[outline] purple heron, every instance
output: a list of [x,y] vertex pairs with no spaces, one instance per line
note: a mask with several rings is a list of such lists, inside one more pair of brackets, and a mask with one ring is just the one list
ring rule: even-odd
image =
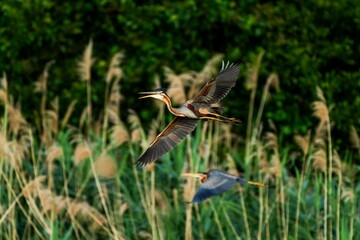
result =
[[232,188],[235,183],[239,183],[243,185],[248,184],[255,185],[261,187],[267,187],[267,185],[262,183],[248,181],[244,179],[239,177],[220,170],[209,170],[208,172],[194,173],[183,173],[182,176],[195,177],[200,178],[200,181],[202,184],[196,193],[191,203],[198,203],[204,200],[213,196],[219,195]]
[[192,99],[188,100],[178,108],[172,107],[171,98],[166,94],[165,89],[161,88],[148,92],[140,92],[143,96],[138,99],[147,98],[154,98],[162,101],[166,104],[169,111],[176,116],[174,120],[156,137],[145,152],[141,155],[136,164],[144,166],[156,160],[179,144],[183,139],[195,129],[199,120],[213,120],[229,124],[235,124],[239,122],[239,120],[222,116],[223,108],[214,105],[224,98],[235,85],[239,74],[239,64],[229,64],[223,65],[221,71],[206,84]]

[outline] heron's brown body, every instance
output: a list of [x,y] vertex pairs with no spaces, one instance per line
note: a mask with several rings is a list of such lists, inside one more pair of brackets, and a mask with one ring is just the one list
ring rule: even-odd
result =
[[229,124],[235,124],[239,122],[239,119],[222,117],[223,108],[214,105],[224,98],[235,84],[239,73],[239,66],[236,64],[228,64],[225,66],[223,65],[222,69],[218,75],[210,80],[192,99],[186,101],[184,104],[177,108],[173,107],[169,96],[165,93],[164,89],[159,89],[149,92],[140,92],[145,95],[139,98],[146,98],[151,97],[162,101],[166,104],[169,111],[177,117],[154,139],[154,140],[146,151],[142,155],[137,162],[136,164],[145,165],[154,161],[173,148],[184,138],[194,130],[197,125],[198,120],[213,120]]

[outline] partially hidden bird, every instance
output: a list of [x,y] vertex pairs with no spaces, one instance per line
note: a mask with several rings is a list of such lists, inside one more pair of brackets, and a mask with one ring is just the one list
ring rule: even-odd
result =
[[162,88],[147,92],[140,92],[139,94],[144,95],[138,99],[149,98],[154,98],[162,101],[166,104],[169,111],[177,117],[154,139],[146,151],[143,153],[135,164],[143,166],[153,162],[172,149],[177,145],[189,134],[195,129],[199,120],[213,120],[224,123],[231,124],[237,124],[240,120],[233,118],[229,118],[222,116],[223,108],[215,105],[223,99],[235,85],[239,74],[239,64],[223,64],[221,71],[206,84],[192,99],[188,100],[178,108],[172,107],[171,98],[166,94],[166,90]]
[[238,183],[243,185],[248,184],[255,185],[261,187],[267,187],[267,185],[259,182],[251,182],[239,177],[220,170],[211,169],[207,172],[193,173],[183,173],[182,176],[189,177],[195,177],[200,178],[201,185],[192,200],[192,203],[198,203],[203,201],[208,198],[219,195],[232,188],[235,183]]

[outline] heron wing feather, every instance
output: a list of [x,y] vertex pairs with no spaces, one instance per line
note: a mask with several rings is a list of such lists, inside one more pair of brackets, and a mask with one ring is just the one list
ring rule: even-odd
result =
[[224,98],[228,94],[232,87],[234,87],[239,74],[239,64],[230,64],[232,65],[227,64],[219,73],[219,74],[207,83],[192,100],[195,102],[200,102],[209,104],[213,104],[218,102]]
[[200,202],[208,198],[221,194],[226,191],[230,189],[236,183],[236,179],[234,178],[227,177],[222,175],[217,175],[215,176],[210,176],[205,183],[202,184],[196,193],[192,201],[193,202]]
[[176,117],[153,141],[150,145],[148,149],[142,154],[136,163],[138,165],[146,165],[156,160],[179,144],[184,138],[194,130],[197,125],[198,120],[194,119],[187,118],[181,117]]

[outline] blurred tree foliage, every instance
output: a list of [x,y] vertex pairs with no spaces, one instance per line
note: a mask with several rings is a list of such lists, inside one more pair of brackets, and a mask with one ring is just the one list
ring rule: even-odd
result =
[[243,85],[249,63],[253,62],[261,49],[265,50],[260,76],[258,97],[259,101],[263,85],[271,71],[279,74],[282,92],[272,94],[271,102],[266,106],[266,116],[274,121],[285,135],[290,136],[296,132],[304,133],[316,120],[312,117],[310,104],[315,98],[315,86],[319,85],[323,90],[329,104],[335,105],[330,115],[335,124],[335,133],[342,138],[347,137],[350,124],[360,128],[360,73],[359,69],[360,57],[360,5],[355,1],[257,1],[251,0],[233,1],[229,0],[199,1],[194,0],[176,1],[93,0],[87,1],[15,0],[5,0],[0,3],[0,71],[6,72],[14,101],[20,101],[24,112],[30,122],[39,105],[40,95],[35,93],[33,83],[41,73],[46,62],[54,59],[56,62],[50,70],[49,81],[49,100],[59,95],[62,114],[72,99],[78,99],[78,118],[85,103],[86,85],[80,81],[76,71],[77,62],[82,54],[90,38],[94,41],[94,56],[96,60],[92,74],[94,111],[100,112],[102,108],[105,84],[103,80],[112,54],[124,49],[126,56],[123,65],[125,76],[121,83],[121,90],[125,97],[122,104],[122,109],[133,108],[141,112],[142,119],[149,119],[156,115],[151,111],[152,101],[137,102],[137,91],[152,89],[155,74],[162,74],[164,65],[171,67],[178,73],[189,70],[201,70],[206,61],[217,53],[223,53],[225,60],[238,61],[242,66],[242,75],[237,86],[226,99],[226,114],[238,117],[246,124],[249,96]]

